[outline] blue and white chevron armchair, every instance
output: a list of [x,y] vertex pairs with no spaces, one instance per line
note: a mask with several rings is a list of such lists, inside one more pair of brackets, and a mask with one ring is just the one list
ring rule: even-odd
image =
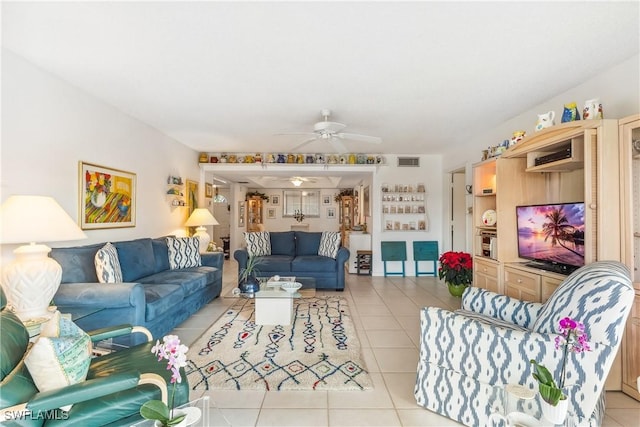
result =
[[[461,309],[454,312],[435,307],[424,307],[421,312],[421,344],[415,395],[418,405],[469,426],[493,426],[491,414],[503,411],[503,384],[520,384],[537,391],[537,383],[533,378],[529,359],[534,359],[548,368],[557,379],[560,375],[562,352],[555,349],[554,341],[560,318],[568,316],[584,324],[593,351],[582,353],[570,353],[566,382],[570,399],[568,416],[565,424],[571,426],[601,426],[605,404],[604,384],[620,344],[626,320],[635,296],[628,269],[618,262],[601,261],[584,266],[569,276],[550,297],[546,303],[529,303],[474,287],[468,288],[463,296]],[[540,407],[531,409],[540,415]],[[528,405],[539,405],[534,399]]]

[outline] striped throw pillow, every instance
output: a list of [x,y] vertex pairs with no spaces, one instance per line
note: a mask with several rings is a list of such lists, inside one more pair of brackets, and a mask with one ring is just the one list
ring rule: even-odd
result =
[[109,242],[97,252],[94,258],[94,262],[99,283],[119,283],[123,282],[123,277],[117,251],[116,247]]
[[199,251],[199,239],[196,237],[167,237],[167,242],[170,268],[170,270],[201,266],[201,257]]
[[249,256],[264,256],[271,255],[271,248],[270,235],[268,231],[264,231],[262,232],[245,232],[244,236]]
[[331,231],[324,231],[322,234],[318,251],[318,255],[323,256],[329,257],[335,259],[340,246],[340,233]]

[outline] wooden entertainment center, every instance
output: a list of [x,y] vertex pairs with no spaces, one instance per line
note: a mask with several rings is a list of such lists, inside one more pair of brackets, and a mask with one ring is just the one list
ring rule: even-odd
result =
[[[624,392],[640,400],[636,382],[640,370],[640,255],[640,115],[620,120],[606,119],[569,122],[548,128],[529,136],[497,157],[473,164],[474,285],[529,301],[544,302],[567,275],[526,266],[525,260],[518,256],[516,206],[527,205],[580,202],[585,202],[584,262],[588,264],[597,260],[621,260],[633,271],[636,299],[627,326],[621,352],[622,370],[613,368],[607,384],[607,389],[620,389],[620,382]],[[496,210],[498,222],[488,221],[482,215],[488,210]],[[634,140],[637,150],[631,148]]]

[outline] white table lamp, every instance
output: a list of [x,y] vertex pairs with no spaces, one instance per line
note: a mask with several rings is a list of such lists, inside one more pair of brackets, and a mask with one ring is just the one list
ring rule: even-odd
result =
[[200,252],[205,252],[211,239],[205,226],[212,225],[219,225],[218,222],[208,209],[204,208],[196,208],[186,222],[184,226],[191,227],[197,227],[193,237],[199,237],[199,248]]
[[52,250],[47,246],[35,242],[54,242],[84,239],[88,237],[53,198],[44,196],[16,195],[8,198],[0,208],[0,223],[1,227],[0,244],[13,244],[30,243],[14,250],[15,259],[2,267],[1,284],[10,306],[21,320],[34,319],[41,317],[49,317],[51,313],[47,309],[61,283],[62,267],[47,254]]

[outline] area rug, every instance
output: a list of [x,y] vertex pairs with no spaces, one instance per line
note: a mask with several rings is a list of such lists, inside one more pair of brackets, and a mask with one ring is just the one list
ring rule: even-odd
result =
[[294,319],[291,325],[260,326],[254,323],[255,300],[240,298],[190,347],[186,371],[190,387],[194,390],[228,389],[243,390],[362,390],[372,388],[372,382],[361,357],[360,344],[344,297],[324,297],[302,298],[294,300]]

